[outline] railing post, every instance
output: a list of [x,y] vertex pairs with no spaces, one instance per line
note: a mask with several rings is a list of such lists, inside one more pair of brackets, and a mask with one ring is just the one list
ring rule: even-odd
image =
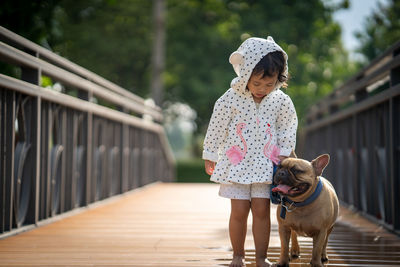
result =
[[131,152],[129,145],[129,127],[127,124],[123,124],[121,134],[122,143],[121,158],[121,171],[122,169],[121,176],[121,193],[125,192],[129,190],[129,166],[130,150]]
[[[4,135],[5,131],[3,130],[4,131],[0,131],[0,196],[1,194],[0,201],[0,234],[4,232],[5,220],[5,196],[6,192],[5,185],[5,167],[4,165],[6,161],[5,158],[5,140],[4,142],[5,137]],[[5,121],[5,111],[4,113],[5,105],[5,92],[7,92],[3,90],[1,91],[0,92],[0,129],[6,129],[4,121]]]
[[400,202],[399,204],[400,194],[399,190],[400,186],[400,142],[399,138],[400,134],[400,97],[398,96],[397,98],[391,99],[390,104],[391,136],[390,140],[392,141],[390,157],[390,161],[391,167],[390,176],[392,187],[392,218],[394,218],[393,226],[395,231],[400,235]]
[[360,198],[361,200],[359,184],[360,183],[359,176],[360,161],[359,157],[360,153],[360,148],[357,135],[358,133],[358,118],[357,114],[353,114],[351,117],[351,123],[352,141],[350,145],[352,145],[353,153],[354,166],[353,167],[353,182],[352,180],[354,190],[356,191],[351,192],[353,193],[353,204],[355,207],[360,208],[361,206]]
[[2,123],[4,126],[2,145],[2,156],[4,156],[3,163],[2,161],[3,167],[2,184],[4,193],[1,199],[2,204],[1,216],[5,216],[2,218],[3,224],[3,232],[11,230],[12,226],[13,218],[13,204],[14,182],[14,148],[15,136],[14,132],[15,110],[16,103],[15,96],[15,92],[8,90],[4,92],[4,105],[2,113],[3,122]]
[[[86,170],[85,177],[86,175],[85,190],[85,198],[84,205],[86,206],[91,203],[91,187],[92,179],[91,181],[92,169],[92,150],[93,150],[92,146],[93,134],[92,130],[93,126],[93,115],[91,112],[87,112],[84,118],[83,124],[83,130],[82,128],[83,134],[84,146],[86,151],[85,164]],[[78,98],[85,100],[89,102],[93,99],[93,93],[90,91],[86,91],[78,90]]]
[[[120,166],[121,170],[120,177],[121,178],[120,189],[121,193],[123,193],[129,190],[129,159],[130,155],[129,140],[129,126],[126,124],[122,124],[122,127],[121,132],[119,137],[121,140],[120,159]],[[121,112],[129,114],[129,110],[123,107],[118,107]]]
[[[400,97],[399,96],[390,99],[389,106],[389,112],[390,142],[390,157],[389,159],[391,168],[389,172],[390,176],[392,195],[392,209],[393,227],[396,232],[400,235],[400,202],[399,204],[400,195],[399,191],[400,185],[400,168],[399,164],[400,160],[400,142],[399,138],[400,134],[400,125],[399,127],[400,119]],[[396,67],[390,71],[390,86],[393,87],[400,85],[400,67]],[[400,48],[393,51],[393,57],[394,57],[400,54]]]
[[[32,110],[33,113],[31,117],[32,121],[31,126],[34,127],[31,131],[31,135],[30,139],[32,143],[31,152],[34,156],[34,162],[28,162],[27,168],[31,167],[31,170],[33,174],[33,180],[31,184],[33,185],[31,192],[33,194],[31,198],[35,201],[33,202],[30,201],[27,216],[25,221],[28,223],[34,223],[36,224],[39,220],[39,211],[40,189],[40,153],[41,117],[41,97],[36,97],[33,101]],[[41,80],[41,69],[34,69],[25,67],[21,67],[21,79],[25,81],[35,85],[40,86]],[[39,58],[39,53],[32,51],[24,51],[38,58]]]

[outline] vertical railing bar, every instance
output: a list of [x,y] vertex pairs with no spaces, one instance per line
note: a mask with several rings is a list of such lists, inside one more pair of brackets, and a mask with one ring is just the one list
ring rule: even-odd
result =
[[145,142],[144,137],[145,131],[144,129],[140,129],[138,137],[139,153],[139,165],[138,163],[139,171],[139,179],[140,183],[139,186],[141,186],[145,185],[145,176],[144,178],[145,172],[145,161],[144,146],[145,148],[144,140]]
[[86,141],[86,192],[85,205],[89,205],[90,203],[92,189],[91,184],[92,186],[92,176],[91,178],[92,172],[92,148],[93,150],[92,143],[92,135],[93,119],[93,115],[91,112],[87,112],[86,115],[86,129],[84,129],[84,133],[87,135],[85,137]]
[[72,110],[67,110],[67,127],[70,131],[66,137],[67,139],[66,148],[68,159],[66,163],[66,174],[70,174],[66,176],[66,184],[70,191],[66,198],[68,205],[67,210],[76,208],[74,207],[79,207],[79,203],[76,203],[78,191],[77,192],[77,187],[79,184],[75,176],[75,172],[79,171],[77,166],[76,157],[77,157],[76,153],[78,149],[79,123],[79,114]]
[[[82,129],[84,136],[85,143],[84,144],[86,148],[86,188],[84,204],[86,206],[90,204],[92,196],[92,181],[91,177],[92,173],[92,149],[93,149],[92,145],[93,135],[92,137],[93,116],[92,112],[87,112],[84,120],[83,129]],[[78,90],[78,97],[83,100],[89,101],[89,102],[93,99],[93,95],[92,91],[82,92],[84,91]]]
[[[47,218],[51,216],[51,199],[52,201],[51,194],[51,158],[50,147],[46,145],[46,158],[47,162],[46,167],[46,178],[45,176],[46,183],[46,187],[45,208],[46,206],[45,218]],[[48,111],[47,116],[48,125],[47,128],[47,142],[51,138],[52,134],[53,122],[52,116],[53,118],[53,107],[51,103],[49,103]],[[53,144],[54,146],[54,140],[52,140],[53,142],[52,146]]]
[[41,149],[41,122],[42,124],[41,117],[41,104],[42,102],[40,97],[37,97],[36,102],[36,107],[35,105],[36,111],[35,110],[36,116],[36,135],[35,133],[36,140],[32,140],[36,143],[34,151],[36,152],[35,161],[35,208],[34,221],[36,226],[40,219],[39,217],[40,189],[40,163],[41,155],[40,157]]
[[[383,104],[383,117],[381,133],[383,135],[380,137],[382,141],[383,139],[385,161],[383,167],[383,171],[385,175],[385,178],[383,186],[383,192],[386,192],[386,189],[388,189],[388,185],[390,182],[391,169],[392,167],[390,161],[390,156],[391,138],[390,134],[391,130],[390,109],[390,98],[389,101]],[[381,207],[383,210],[383,222],[389,226],[389,219],[391,215],[388,215],[386,203],[387,205],[392,197],[391,191],[389,195],[383,194],[383,206]],[[389,209],[391,206],[389,203]]]
[[143,135],[144,141],[144,177],[145,184],[148,184],[149,182],[149,171],[148,166],[149,166],[148,162],[149,156],[149,135],[147,130],[145,130]]
[[[395,129],[395,124],[396,122],[394,118],[396,116],[395,112],[395,108],[394,97],[389,98],[389,119],[390,135],[389,139],[390,147],[389,159],[390,165],[390,181],[392,193],[392,199],[391,197],[392,207],[392,225],[393,229],[400,232],[400,213],[396,207],[398,204],[398,199],[396,199],[396,195],[398,188],[395,186],[399,184],[400,174],[398,172],[396,178],[396,173],[395,164],[396,166],[394,157],[397,152],[399,148],[395,148],[396,144],[395,140],[396,136],[394,133]],[[390,87],[396,86],[400,81],[400,67],[395,68],[390,70]],[[392,56],[394,57],[400,53],[400,49],[398,48],[392,52]],[[398,141],[397,140],[397,145],[400,145]],[[398,134],[396,138],[399,138]]]
[[121,157],[121,191],[122,193],[128,191],[129,185],[129,133],[129,126],[126,124],[122,124],[121,127],[121,137],[120,137],[122,141],[121,144],[121,149],[120,153]]
[[76,159],[77,155],[78,147],[79,114],[74,110],[66,109],[67,118],[66,127],[67,130],[65,148],[66,153],[65,178],[65,183],[67,190],[71,190],[65,195],[65,209],[68,210],[74,209],[80,203],[76,203],[77,195],[78,194],[77,187],[79,184],[75,176],[75,172],[79,171],[77,165]]
[[[5,209],[5,219],[5,230],[11,230],[13,226],[13,205],[14,183],[14,154],[15,132],[15,125],[14,127],[16,108],[16,92],[8,91],[6,92],[12,97],[8,97],[8,106],[6,110],[8,120],[6,122],[6,140],[5,144],[6,148],[6,158],[11,159],[6,161],[6,167],[5,165],[6,173],[6,181],[5,186],[6,190]],[[7,192],[7,188],[9,188],[8,193]]]
[[65,202],[65,198],[68,193],[67,190],[69,190],[66,186],[66,177],[65,173],[66,169],[66,161],[67,157],[66,157],[68,152],[66,136],[67,136],[67,111],[65,107],[60,107],[60,115],[62,124],[61,125],[61,130],[59,131],[60,141],[60,145],[64,146],[63,155],[61,159],[61,171],[60,192],[59,199],[60,197],[59,208],[59,213],[62,213],[66,211]]
[[119,180],[117,194],[120,194],[124,192],[124,182],[125,184],[124,177],[125,177],[124,172],[122,168],[123,167],[124,155],[124,146],[125,142],[124,140],[125,136],[124,131],[124,123],[119,123],[119,121],[117,125],[118,133],[118,140],[119,140],[117,145],[118,149],[117,160],[118,160],[116,165],[118,165]]
[[384,122],[383,135],[382,137],[385,143],[385,151],[386,163],[383,167],[386,174],[386,178],[384,186],[384,193],[387,189],[390,193],[389,195],[384,194],[384,208],[383,206],[385,216],[384,221],[387,225],[390,225],[390,221],[392,217],[392,212],[393,206],[391,202],[393,197],[392,190],[391,182],[391,178],[393,167],[391,160],[391,153],[392,149],[391,148],[393,144],[393,140],[391,140],[392,136],[392,129],[391,122],[392,124],[391,113],[391,98],[384,106]]
[[377,217],[377,204],[378,202],[373,195],[373,191],[377,190],[376,184],[379,177],[374,177],[377,172],[376,163],[375,153],[375,149],[378,133],[377,134],[378,128],[377,120],[379,116],[379,106],[375,106],[373,109],[366,112],[368,120],[370,124],[369,130],[367,132],[369,136],[369,162],[372,164],[369,164],[370,168],[370,174],[368,183],[370,190],[370,194],[368,194],[369,198],[370,212],[373,216]]
[[[156,148],[155,147],[156,136],[152,133],[152,149],[151,158],[152,162],[157,162]],[[157,176],[156,173],[156,168],[155,166],[151,166],[152,176],[152,181],[156,181]]]
[[97,184],[97,177],[94,176],[98,173],[97,172],[95,168],[97,164],[96,159],[96,151],[99,146],[98,147],[99,139],[98,141],[99,137],[97,133],[96,135],[94,134],[99,132],[100,126],[99,119],[93,116],[93,113],[92,116],[92,128],[94,128],[94,131],[90,132],[92,133],[91,140],[92,138],[92,145],[91,143],[92,149],[92,160],[90,164],[90,169],[92,170],[91,179],[92,177],[91,184],[91,190],[92,198],[90,199],[90,203],[95,201],[98,199],[98,195],[97,191],[99,190]]
[[44,154],[46,153],[46,149],[45,148],[48,143],[48,142],[41,141],[42,140],[47,140],[46,135],[47,132],[44,129],[45,125],[47,125],[47,115],[46,117],[47,110],[46,112],[47,102],[43,103],[43,101],[40,97],[41,105],[40,103],[41,112],[40,110],[41,115],[39,127],[40,127],[40,134],[38,138],[40,139],[40,143],[39,150],[40,150],[39,161],[40,166],[39,171],[39,220],[42,220],[44,217],[45,208],[44,206],[45,192],[44,188],[45,166],[46,162]]
[[358,156],[360,151],[358,143],[356,140],[358,140],[357,135],[358,131],[357,122],[357,114],[354,113],[351,117],[352,136],[354,153],[353,151],[354,173],[353,189],[355,187],[357,191],[353,199],[354,199],[354,206],[358,208],[359,210],[360,206],[359,200],[360,198],[359,193],[360,191],[358,186],[357,186],[359,183],[358,178],[359,180],[359,175],[358,171],[359,167],[359,163]]
[[105,157],[105,163],[106,161],[105,168],[105,182],[103,186],[103,195],[102,199],[104,199],[110,197],[112,192],[112,177],[110,174],[110,169],[112,169],[112,166],[110,166],[111,150],[113,147],[113,143],[111,139],[114,137],[114,129],[113,124],[110,120],[106,119],[104,123],[105,127],[105,134],[102,138],[106,148]]
[[390,98],[389,103],[389,129],[390,127],[389,136],[389,163],[389,171],[391,194],[391,213],[393,221],[393,229],[395,229],[396,212],[395,207],[395,191],[396,189],[394,185],[395,185],[395,180],[394,157],[395,150],[394,149],[394,136],[393,134],[394,130],[393,109],[394,111],[393,98]]
[[393,188],[394,192],[393,197],[394,202],[393,211],[394,212],[393,223],[395,231],[400,235],[400,205],[398,200],[400,199],[400,193],[398,189],[400,186],[400,165],[397,163],[400,162],[400,141],[398,137],[400,136],[400,96],[396,96],[398,97],[392,101],[393,105],[392,112],[392,127],[394,128],[392,134],[393,145],[392,150],[393,148],[393,153],[391,154],[392,158],[393,180]]
[[140,179],[140,154],[139,135],[139,129],[135,127],[133,133],[133,145],[134,157],[133,161],[134,165],[133,172],[133,182],[134,186],[132,187],[136,188],[139,187],[141,182]]
[[92,197],[89,202],[96,201],[98,197],[97,194],[98,189],[97,186],[97,177],[95,177],[97,171],[95,170],[96,164],[97,166],[96,159],[96,150],[98,146],[99,141],[98,140],[98,135],[99,134],[95,135],[95,131],[97,134],[99,131],[100,126],[99,119],[95,117],[92,116],[93,120],[92,121],[94,130],[92,133],[92,138],[91,136],[92,142],[92,161],[90,167],[92,171],[92,179],[91,183],[92,189]]
[[[4,232],[5,214],[5,181],[6,179],[5,174],[5,170],[4,166],[5,162],[4,150],[5,148],[4,135],[5,131],[3,130],[4,131],[0,131],[0,234]],[[5,118],[4,110],[5,106],[5,91],[1,89],[0,94],[0,127],[1,129],[5,129],[5,122],[4,124]]]
[[114,175],[114,171],[113,173],[114,168],[112,160],[112,156],[113,152],[115,135],[115,125],[113,121],[107,120],[107,135],[106,133],[107,138],[106,142],[107,146],[107,151],[106,155],[107,161],[106,168],[107,166],[107,174],[106,178],[107,180],[106,184],[109,185],[105,188],[106,192],[104,199],[105,198],[111,197],[113,193],[114,183],[117,181],[114,181],[115,176]]

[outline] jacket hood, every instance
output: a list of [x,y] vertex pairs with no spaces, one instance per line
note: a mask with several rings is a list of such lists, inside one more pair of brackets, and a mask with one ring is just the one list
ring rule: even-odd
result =
[[[277,51],[283,52],[285,60],[285,67],[283,75],[287,76],[288,74],[287,53],[276,43],[275,43],[272,37],[269,35],[267,39],[253,37],[248,39],[244,41],[236,51],[231,54],[229,58],[229,62],[233,65],[234,70],[237,75],[231,82],[231,87],[236,90],[242,93],[245,93],[247,84],[250,77],[254,68],[257,64],[263,57],[269,53]],[[281,87],[282,83],[278,82],[276,89]]]

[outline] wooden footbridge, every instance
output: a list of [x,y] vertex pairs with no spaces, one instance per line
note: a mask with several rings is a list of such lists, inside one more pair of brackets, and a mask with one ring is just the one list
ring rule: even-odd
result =
[[[161,123],[162,115],[160,108],[81,67],[5,29],[0,27],[0,137],[0,266],[229,266],[232,253],[228,236],[229,201],[218,197],[218,186],[214,184],[174,184],[174,161]],[[311,109],[305,131],[300,134],[299,153],[310,159],[321,153],[331,153],[332,161],[325,174],[336,187],[341,203],[340,217],[328,243],[329,266],[400,266],[400,88],[400,43],[397,43],[352,79]],[[273,214],[271,238],[268,257],[273,263],[278,260],[280,247],[276,220]],[[308,266],[313,242],[306,238],[300,238],[301,258],[291,262],[291,266]],[[246,247],[246,266],[255,266],[250,218]],[[52,85],[44,88],[41,81],[44,76],[52,80]]]
[[[157,267],[161,266],[208,267],[229,265],[232,254],[229,241],[228,222],[230,207],[229,200],[218,197],[218,186],[214,184],[195,184],[155,183],[79,210],[51,221],[46,222],[38,228],[0,240],[0,266],[150,266]],[[328,266],[400,266],[400,238],[388,232],[381,227],[342,207],[339,219],[329,241],[328,252],[330,259]],[[275,216],[272,216],[272,230],[268,258],[274,262],[278,261],[280,246]],[[293,262],[290,266],[307,266],[311,258],[312,240],[307,238],[300,238],[301,258]],[[250,217],[246,245],[246,258],[247,266],[255,266],[255,254],[251,231],[251,219]]]

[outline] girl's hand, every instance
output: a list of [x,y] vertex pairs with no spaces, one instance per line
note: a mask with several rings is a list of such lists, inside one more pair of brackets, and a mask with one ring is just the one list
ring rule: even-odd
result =
[[217,163],[214,162],[209,160],[205,160],[205,170],[207,174],[212,175],[213,172],[215,168],[215,164]]

